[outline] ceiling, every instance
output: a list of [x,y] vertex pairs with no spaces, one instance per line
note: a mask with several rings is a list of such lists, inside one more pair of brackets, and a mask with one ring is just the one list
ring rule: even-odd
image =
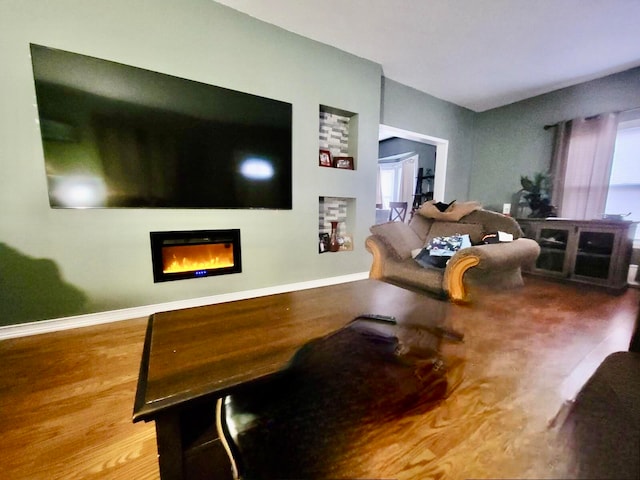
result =
[[640,0],[243,0],[215,0],[220,3],[266,22],[381,64],[386,77],[434,96],[478,112],[501,106],[544,93],[632,68],[640,65]]

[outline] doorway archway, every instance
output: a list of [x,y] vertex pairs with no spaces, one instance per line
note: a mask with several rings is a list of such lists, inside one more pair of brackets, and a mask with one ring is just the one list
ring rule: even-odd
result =
[[439,200],[444,200],[445,196],[445,187],[447,163],[448,151],[448,140],[402,129],[382,124],[379,124],[379,141],[389,138],[396,137],[432,145],[436,147],[436,161],[434,175],[434,199]]

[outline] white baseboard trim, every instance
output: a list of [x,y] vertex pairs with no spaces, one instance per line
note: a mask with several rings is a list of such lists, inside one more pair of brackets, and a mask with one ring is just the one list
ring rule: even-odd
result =
[[47,333],[119,321],[145,317],[157,312],[168,311],[233,301],[326,286],[366,279],[370,276],[368,271],[346,275],[281,285],[198,298],[163,303],[81,315],[0,327],[0,340]]

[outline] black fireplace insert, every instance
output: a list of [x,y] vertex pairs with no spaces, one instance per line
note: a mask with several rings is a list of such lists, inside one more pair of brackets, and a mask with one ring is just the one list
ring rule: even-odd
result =
[[154,283],[236,273],[242,273],[240,233],[240,229],[230,229],[226,230],[168,231],[150,233]]

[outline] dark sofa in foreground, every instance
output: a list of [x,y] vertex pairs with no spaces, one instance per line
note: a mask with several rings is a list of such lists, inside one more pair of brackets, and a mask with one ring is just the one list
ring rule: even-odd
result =
[[628,351],[613,353],[606,357],[577,395],[562,428],[563,433],[572,453],[576,478],[593,479],[640,479],[640,310],[639,310]]

